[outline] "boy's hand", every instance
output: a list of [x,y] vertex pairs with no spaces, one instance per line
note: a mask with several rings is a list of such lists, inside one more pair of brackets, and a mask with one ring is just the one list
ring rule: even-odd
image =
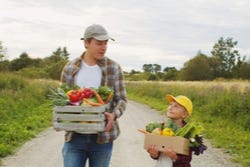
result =
[[172,148],[168,147],[163,150],[164,155],[172,159],[172,160],[176,160],[178,157],[176,153],[175,151],[174,153],[174,150]]
[[157,150],[155,145],[151,145],[147,150],[147,151],[150,155],[152,158],[157,158],[159,156],[160,152]]

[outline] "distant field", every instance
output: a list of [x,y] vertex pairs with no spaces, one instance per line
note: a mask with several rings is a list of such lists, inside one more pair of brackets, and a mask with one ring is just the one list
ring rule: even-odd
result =
[[139,83],[144,84],[142,83],[150,84],[165,85],[165,86],[169,85],[174,86],[172,85],[185,86],[203,87],[213,87],[220,86],[227,89],[232,89],[242,91],[250,91],[250,80],[245,80],[243,81],[237,80],[233,81],[170,81],[160,82],[162,81],[157,82],[153,81],[129,81],[126,83]]

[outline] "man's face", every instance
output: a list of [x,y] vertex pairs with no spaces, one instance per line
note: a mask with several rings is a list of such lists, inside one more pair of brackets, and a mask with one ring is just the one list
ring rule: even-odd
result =
[[91,56],[97,60],[99,60],[103,59],[103,58],[105,55],[107,48],[108,40],[102,41],[97,40],[93,38],[90,42],[86,41],[85,42],[85,46],[88,52]]

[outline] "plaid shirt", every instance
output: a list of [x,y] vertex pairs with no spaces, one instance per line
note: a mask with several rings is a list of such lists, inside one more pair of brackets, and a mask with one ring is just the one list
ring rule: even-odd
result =
[[[101,68],[102,74],[101,82],[101,86],[106,86],[114,90],[114,96],[111,102],[110,108],[110,112],[114,112],[116,116],[116,118],[118,118],[122,115],[126,108],[127,99],[126,96],[126,91],[124,81],[124,76],[121,68],[120,65],[115,62],[107,57],[104,57],[103,59],[97,62],[97,65]],[[69,86],[73,85],[75,80],[75,77],[78,71],[80,70],[81,66],[82,57],[84,56],[84,52],[81,57],[74,59],[74,60],[67,63],[64,68],[61,75],[61,83],[65,83]],[[120,132],[120,131],[117,119],[113,122],[113,126],[109,132],[102,132],[98,133],[98,136],[97,143],[101,144],[110,142],[114,140],[119,136]],[[65,141],[67,142],[71,140],[74,133],[75,132],[69,131],[68,130],[65,134]]]

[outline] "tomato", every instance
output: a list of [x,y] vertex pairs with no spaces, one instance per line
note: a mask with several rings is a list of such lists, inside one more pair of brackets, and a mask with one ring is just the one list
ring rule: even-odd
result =
[[81,100],[82,98],[82,93],[78,90],[73,90],[69,92],[68,95],[70,102],[77,102]]
[[94,93],[91,89],[87,88],[82,89],[79,90],[81,93],[82,100],[84,98],[91,98],[94,94]]
[[87,88],[85,88],[84,91],[84,98],[91,98],[94,94],[94,93],[91,89]]

